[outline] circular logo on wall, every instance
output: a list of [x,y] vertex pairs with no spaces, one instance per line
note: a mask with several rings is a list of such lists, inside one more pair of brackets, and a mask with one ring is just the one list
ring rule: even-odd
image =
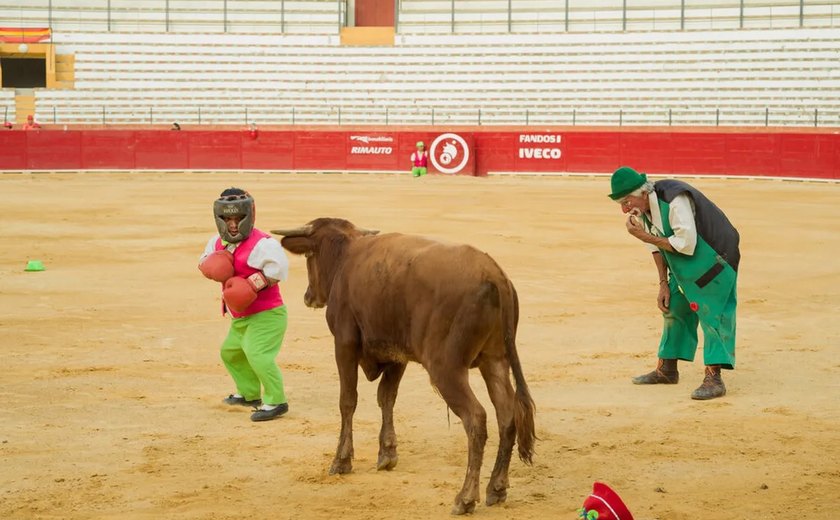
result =
[[433,165],[440,172],[446,174],[455,174],[462,170],[467,164],[469,159],[470,151],[466,142],[461,136],[453,133],[445,133],[437,137],[432,143],[430,149],[430,158]]

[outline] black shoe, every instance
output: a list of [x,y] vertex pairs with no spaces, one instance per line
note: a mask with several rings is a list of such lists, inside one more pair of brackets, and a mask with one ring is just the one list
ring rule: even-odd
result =
[[677,370],[677,360],[665,359],[659,359],[657,367],[654,371],[640,376],[634,377],[632,380],[633,383],[638,385],[659,384],[678,384],[679,380],[679,374]]
[[692,393],[691,398],[697,400],[708,400],[724,396],[727,392],[721,376],[721,370],[719,365],[714,365],[705,367],[705,376],[701,385]]
[[256,407],[261,406],[262,402],[260,399],[251,400],[247,400],[243,397],[238,397],[231,394],[227,398],[223,399],[223,403],[230,405],[236,405],[250,407]]
[[266,410],[260,409],[256,410],[251,416],[251,420],[256,422],[263,421],[267,421],[281,416],[288,412],[288,408],[289,408],[287,403],[282,403],[284,404],[277,405],[274,409],[270,410]]

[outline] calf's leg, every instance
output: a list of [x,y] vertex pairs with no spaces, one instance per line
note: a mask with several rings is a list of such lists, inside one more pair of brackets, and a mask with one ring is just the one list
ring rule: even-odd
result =
[[349,473],[352,469],[353,448],[352,427],[353,416],[357,405],[358,361],[358,350],[354,344],[341,344],[336,340],[335,353],[340,382],[340,394],[339,403],[341,418],[341,428],[335,457],[330,468],[330,474],[342,474]]
[[487,386],[489,396],[495,408],[500,438],[496,461],[486,491],[486,502],[487,506],[506,501],[507,495],[509,466],[515,441],[516,430],[514,420],[514,390],[510,382],[509,373],[509,363],[504,359],[486,360],[479,368]]
[[451,410],[461,419],[467,435],[468,445],[468,465],[465,480],[461,490],[456,496],[451,513],[457,515],[473,512],[476,504],[480,499],[479,487],[480,473],[484,449],[487,438],[486,413],[469,386],[468,375],[468,369],[465,367],[446,371],[433,368],[430,371],[432,382],[439,392]]
[[378,389],[378,403],[382,411],[382,424],[379,439],[379,451],[377,465],[377,470],[392,470],[398,463],[396,436],[393,421],[393,410],[398,391],[398,387],[406,368],[406,364],[391,364],[383,372]]

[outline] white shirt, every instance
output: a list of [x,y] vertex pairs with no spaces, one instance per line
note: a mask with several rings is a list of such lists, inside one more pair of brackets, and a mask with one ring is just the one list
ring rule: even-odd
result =
[[[687,194],[683,193],[674,198],[669,205],[669,223],[674,234],[667,239],[676,252],[687,255],[693,255],[697,241],[697,233],[695,221],[695,212],[693,200]],[[648,227],[648,231],[655,236],[664,236],[663,229],[662,216],[660,211],[658,198],[655,192],[651,192],[649,196],[650,212],[650,219],[652,226]],[[657,247],[651,244],[647,244],[651,251],[658,251]]]
[[[279,242],[269,237],[266,237],[259,240],[255,245],[247,260],[247,265],[255,269],[261,270],[266,277],[280,281],[284,281],[288,278],[289,263],[288,258]],[[221,237],[215,234],[208,242],[204,252],[200,257],[199,264],[207,256],[215,251],[216,242]]]

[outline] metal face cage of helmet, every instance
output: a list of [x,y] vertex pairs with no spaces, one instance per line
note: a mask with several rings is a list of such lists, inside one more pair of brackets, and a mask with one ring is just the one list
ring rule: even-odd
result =
[[[236,243],[240,242],[248,237],[253,229],[255,217],[255,205],[254,200],[248,193],[243,190],[235,189],[224,190],[222,195],[214,202],[213,209],[214,217],[219,234],[223,241],[230,243]],[[241,217],[238,227],[237,234],[231,235],[225,221],[225,217],[237,217]]]

